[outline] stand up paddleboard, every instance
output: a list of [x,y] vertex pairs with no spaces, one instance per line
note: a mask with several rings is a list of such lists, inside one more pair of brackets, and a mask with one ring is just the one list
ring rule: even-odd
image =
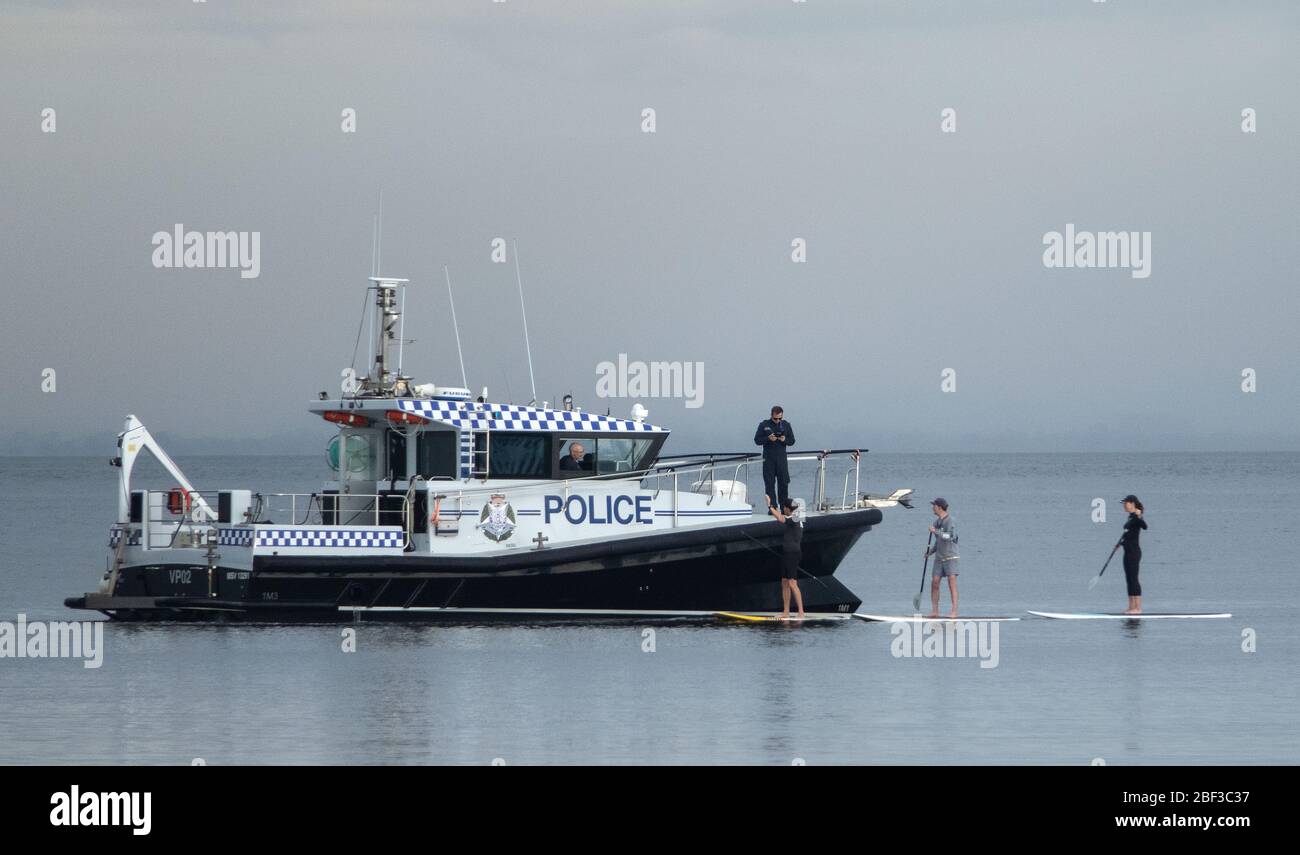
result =
[[1076,620],[1126,620],[1149,619],[1222,619],[1231,617],[1231,613],[1145,613],[1134,615],[1129,615],[1121,613],[1055,613],[1029,610],[1030,614],[1051,619]]
[[906,616],[889,616],[854,613],[853,616],[867,621],[876,622],[934,623],[945,622],[998,622],[1019,621],[1020,617],[996,616],[961,616],[957,618],[945,617],[932,618],[918,615]]
[[715,612],[714,617],[723,620],[751,623],[811,623],[850,620],[852,615],[846,614],[832,614],[828,613],[806,614],[802,620],[795,616],[783,619],[775,615],[768,615],[727,612]]

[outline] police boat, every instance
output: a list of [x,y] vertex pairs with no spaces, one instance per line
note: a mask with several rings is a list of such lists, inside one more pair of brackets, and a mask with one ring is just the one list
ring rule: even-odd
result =
[[[393,359],[400,342],[399,278],[371,277],[375,345],[367,377],[346,378],[339,398],[314,401],[308,410],[338,428],[326,449],[332,476],[318,493],[303,494],[197,489],[137,417],[127,416],[113,464],[121,468],[117,519],[110,529],[106,570],[97,591],[64,600],[70,608],[96,610],[122,621],[322,622],[368,620],[583,618],[671,618],[712,615],[721,611],[770,614],[780,611],[782,529],[765,508],[759,454],[702,454],[660,457],[670,431],[652,423],[639,402],[628,419],[582,411],[567,398],[560,407],[491,403],[465,388],[413,383]],[[859,538],[882,520],[882,509],[908,505],[909,489],[878,497],[859,492],[862,450],[844,449],[790,455],[793,495],[806,490],[801,586],[807,615],[850,615],[861,602],[833,573]],[[177,484],[163,491],[132,488],[132,467],[147,450]]]

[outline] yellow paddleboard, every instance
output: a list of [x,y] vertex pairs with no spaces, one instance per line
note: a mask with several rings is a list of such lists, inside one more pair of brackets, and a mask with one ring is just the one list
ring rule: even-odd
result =
[[773,616],[754,615],[730,612],[716,612],[714,616],[723,619],[740,621],[745,622],[773,622],[778,619]]
[[794,623],[804,623],[848,620],[852,618],[852,614],[809,613],[802,621],[794,616],[783,619],[773,615],[761,615],[731,612],[715,612],[714,616],[720,619],[750,623],[767,622]]

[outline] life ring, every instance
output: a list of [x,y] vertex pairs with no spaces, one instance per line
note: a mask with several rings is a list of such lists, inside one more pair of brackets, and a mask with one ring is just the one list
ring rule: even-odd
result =
[[176,487],[169,491],[167,499],[167,507],[169,512],[174,515],[188,514],[192,507],[192,500],[189,491],[180,487]]

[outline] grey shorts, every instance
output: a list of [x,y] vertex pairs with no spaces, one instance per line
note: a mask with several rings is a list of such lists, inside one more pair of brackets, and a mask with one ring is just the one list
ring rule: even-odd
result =
[[947,560],[941,560],[936,557],[934,566],[933,579],[939,579],[951,576],[955,577],[959,575],[958,570],[958,563],[959,559],[955,558]]

